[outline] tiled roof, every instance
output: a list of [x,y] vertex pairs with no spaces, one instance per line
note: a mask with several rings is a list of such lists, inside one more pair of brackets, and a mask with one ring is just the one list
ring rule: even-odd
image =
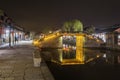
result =
[[120,24],[119,26],[117,25],[118,26],[114,25],[112,26],[110,26],[106,28],[100,28],[95,30],[96,33],[100,33],[113,32],[120,32]]

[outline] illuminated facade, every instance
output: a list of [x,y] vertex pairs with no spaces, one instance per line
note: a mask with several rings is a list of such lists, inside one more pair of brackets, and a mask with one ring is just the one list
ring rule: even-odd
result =
[[[94,45],[94,44],[98,46],[99,44],[100,46],[99,40],[95,39],[91,36],[81,33],[76,34],[74,33],[69,33],[64,35],[60,38],[62,38],[62,43],[60,44],[63,44],[63,50],[61,50],[60,56],[60,60],[56,63],[58,63],[62,65],[68,65],[81,64],[85,64],[85,63],[90,61],[93,59],[89,57],[88,59],[87,56],[84,54],[86,54],[84,49],[86,49],[83,47],[86,47],[86,43],[90,45],[93,45]],[[53,60],[51,61],[55,62],[57,61]],[[91,42],[92,40],[92,44]],[[89,46],[91,47],[93,46]],[[96,57],[98,57],[97,55]],[[65,38],[67,39],[64,39]],[[91,43],[88,43],[89,42]]]
[[104,44],[103,42],[104,45],[100,47],[104,47],[110,49],[120,49],[120,25],[118,24],[119,25],[114,25],[107,28],[102,28],[104,29],[100,28],[102,29],[97,32],[96,30],[97,33],[95,34],[92,35],[94,36],[102,40],[103,40]]
[[[62,65],[66,65],[81,64],[85,64],[85,63],[90,61],[92,59],[87,58],[85,55],[84,49],[85,45],[85,43],[86,43],[88,39],[85,38],[88,38],[94,42],[98,44],[100,44],[99,41],[98,41],[91,36],[88,36],[82,33],[62,33],[58,35],[54,34],[51,34],[45,37],[42,41],[38,42],[38,40],[36,44],[33,44],[34,46],[36,45],[36,47],[39,47],[41,51],[41,54],[45,55],[43,56],[48,55],[48,51],[50,55],[51,54],[51,61]],[[91,43],[87,43],[91,45],[93,44]],[[34,43],[37,41],[33,41]],[[50,57],[50,56],[46,56],[49,57]]]
[[10,29],[10,27],[5,27],[7,26],[3,27],[2,25],[2,29],[0,34],[1,44],[8,43],[10,43],[10,45],[14,45],[15,43],[15,38],[19,39],[17,40],[19,41],[23,39],[24,39],[24,32],[20,30],[13,28]]
[[9,46],[11,46],[15,44],[16,39],[16,37],[18,41],[24,38],[24,29],[21,27],[15,24],[12,20],[12,19],[7,16],[4,12],[0,10],[2,14],[0,14],[0,44],[9,43]]

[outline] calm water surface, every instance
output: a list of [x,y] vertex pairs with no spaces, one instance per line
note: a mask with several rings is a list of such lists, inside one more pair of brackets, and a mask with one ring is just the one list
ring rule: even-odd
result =
[[69,65],[62,65],[48,61],[47,60],[47,64],[49,68],[55,79],[56,80],[120,80],[120,52],[113,51],[97,50],[85,49],[84,52],[85,64]]

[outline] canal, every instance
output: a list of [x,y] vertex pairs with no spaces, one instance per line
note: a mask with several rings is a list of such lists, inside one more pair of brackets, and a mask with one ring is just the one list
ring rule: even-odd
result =
[[44,45],[40,50],[41,50],[41,56],[43,57],[47,64],[49,68],[55,79],[56,80],[119,80],[120,72],[120,52],[107,50],[101,49],[94,49],[84,48],[87,47],[96,47],[100,45],[100,42],[88,37],[86,37],[82,35],[78,35],[74,36],[75,35],[69,36],[63,35],[65,36],[63,36],[59,38],[56,37],[56,38],[46,41],[43,42],[43,46]]
[[[55,79],[56,80],[119,80],[120,72],[120,53],[115,51],[98,50],[94,49],[95,50],[89,49],[84,49],[84,64],[74,64],[66,65],[62,65],[58,63],[52,62],[48,60],[46,62],[49,68]],[[67,56],[67,59],[69,59],[73,57],[68,58]]]

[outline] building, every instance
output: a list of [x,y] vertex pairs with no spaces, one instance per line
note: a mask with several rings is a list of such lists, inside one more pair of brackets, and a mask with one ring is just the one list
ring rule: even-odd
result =
[[9,46],[11,46],[17,43],[15,42],[23,39],[24,39],[24,28],[21,27],[16,24],[15,23],[14,21],[5,14],[5,11],[4,13],[1,9],[0,12],[0,44],[9,43]]
[[102,28],[98,30],[97,30],[95,34],[93,34],[94,36],[99,38],[103,40],[104,42],[104,47],[109,48],[115,49],[119,49],[120,47],[120,25],[118,24],[116,25],[114,25],[106,28]]

